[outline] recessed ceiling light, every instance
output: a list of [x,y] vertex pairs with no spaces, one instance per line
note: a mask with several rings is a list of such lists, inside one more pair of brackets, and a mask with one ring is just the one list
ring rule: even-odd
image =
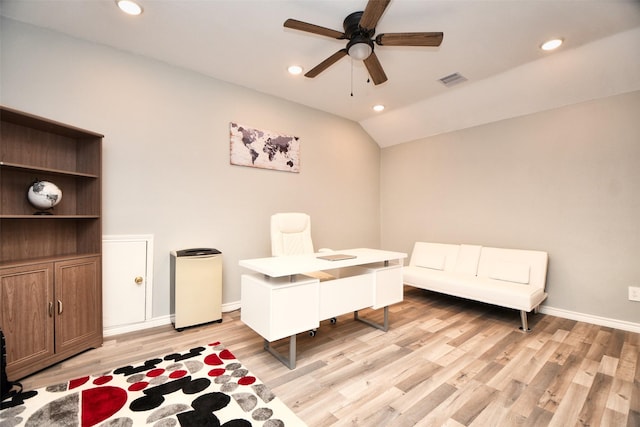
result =
[[302,73],[303,69],[301,66],[295,65],[293,65],[288,67],[288,72],[293,75],[298,75]]
[[373,108],[374,111],[379,112],[383,111],[385,108],[385,106],[381,104],[377,104],[379,105],[374,105]]
[[542,50],[549,51],[553,50],[557,48],[563,43],[563,39],[553,39],[546,42],[541,45],[540,47]]
[[142,7],[134,1],[130,0],[116,0],[116,2],[119,8],[124,12],[131,15],[140,15],[142,12]]

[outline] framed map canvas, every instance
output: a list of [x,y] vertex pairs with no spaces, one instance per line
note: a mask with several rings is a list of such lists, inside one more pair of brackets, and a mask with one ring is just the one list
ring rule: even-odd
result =
[[255,129],[231,122],[230,127],[230,162],[234,165],[246,166],[299,173],[299,137],[289,136],[268,131]]

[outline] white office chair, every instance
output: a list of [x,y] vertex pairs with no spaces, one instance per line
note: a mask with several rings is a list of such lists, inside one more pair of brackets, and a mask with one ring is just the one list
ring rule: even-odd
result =
[[[303,213],[278,213],[271,216],[271,232],[272,256],[311,254],[315,252],[312,241],[311,232],[310,215]],[[304,274],[317,278],[322,281],[334,279],[336,277],[324,272],[321,271],[317,272],[309,272]],[[321,252],[330,251],[330,249],[323,248],[318,251]]]
[[[314,249],[311,236],[311,232],[310,215],[303,213],[278,213],[271,216],[271,234],[272,256],[278,256],[308,254],[314,253]],[[305,275],[317,278],[321,281],[334,280],[335,276],[323,271],[317,271],[313,272],[304,272]],[[315,329],[309,332],[313,337],[316,333]],[[336,318],[332,318],[330,323],[336,323]],[[322,249],[319,251],[329,251],[329,249]]]
[[314,253],[314,249],[311,236],[310,216],[304,213],[278,213],[271,216],[271,234],[272,256],[294,255],[303,254]]

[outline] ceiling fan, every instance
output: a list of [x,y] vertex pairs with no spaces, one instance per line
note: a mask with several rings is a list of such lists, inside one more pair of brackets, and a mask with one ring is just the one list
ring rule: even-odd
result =
[[345,18],[343,24],[344,32],[339,31],[293,19],[286,19],[284,27],[333,38],[348,40],[346,47],[338,51],[307,72],[305,76],[311,78],[315,77],[346,55],[350,56],[354,59],[363,61],[375,85],[387,82],[387,77],[374,51],[374,43],[380,46],[427,46],[438,47],[443,41],[443,32],[412,32],[379,34],[374,38],[376,25],[389,4],[391,0],[369,0],[364,11],[354,12]]

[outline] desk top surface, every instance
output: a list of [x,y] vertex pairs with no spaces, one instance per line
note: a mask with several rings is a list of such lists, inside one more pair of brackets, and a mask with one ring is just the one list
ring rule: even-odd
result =
[[[387,251],[375,249],[362,248],[323,252],[311,254],[297,255],[240,260],[238,265],[272,277],[281,277],[309,272],[326,270],[394,260],[400,260],[407,257],[406,253]],[[355,256],[354,258],[334,261],[317,258],[320,256],[330,255],[332,254],[343,254]]]

